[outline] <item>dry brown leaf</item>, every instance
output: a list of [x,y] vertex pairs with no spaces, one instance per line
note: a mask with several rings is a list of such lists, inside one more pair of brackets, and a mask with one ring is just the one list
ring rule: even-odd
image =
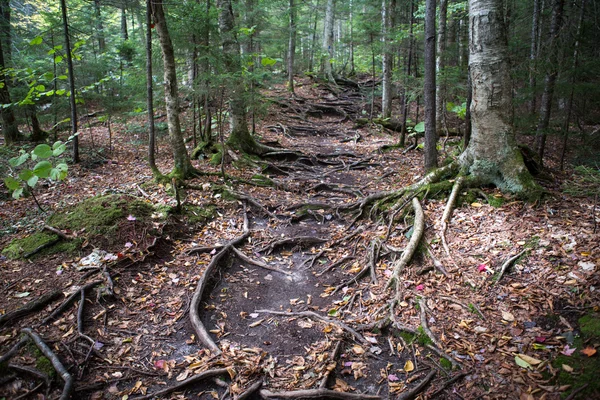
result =
[[594,348],[589,346],[585,348],[581,350],[582,351],[580,352],[589,357],[591,357],[596,354],[597,350]]

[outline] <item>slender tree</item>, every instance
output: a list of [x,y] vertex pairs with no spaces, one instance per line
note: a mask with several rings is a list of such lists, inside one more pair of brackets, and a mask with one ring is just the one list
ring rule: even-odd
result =
[[[5,73],[7,66],[5,58],[5,51],[4,46],[11,46],[10,34],[10,9],[8,0],[1,0],[0,3],[0,104],[9,104],[12,102],[7,79]],[[14,113],[13,106],[3,107],[0,110],[2,118],[2,127],[4,139],[6,144],[11,144],[22,139]]]
[[425,132],[424,155],[424,167],[426,171],[430,170],[437,167],[437,155],[436,108],[436,79],[435,62],[436,40],[435,20],[436,18],[436,4],[435,0],[426,0],[425,32],[424,75],[424,92],[425,114]]
[[70,41],[69,27],[67,13],[67,8],[65,0],[60,0],[60,4],[62,16],[63,29],[65,40],[65,49],[67,57],[68,78],[69,82],[70,94],[69,98],[71,111],[71,122],[73,139],[72,142],[72,158],[74,163],[79,163],[79,149],[78,126],[76,99],[76,91],[72,55]]
[[184,141],[180,123],[179,112],[179,93],[176,72],[176,67],[174,51],[164,11],[162,0],[150,0],[153,19],[159,39],[164,68],[164,87],[167,116],[167,122],[171,147],[174,159],[174,169],[171,174],[174,177],[183,179],[194,175],[194,169],[190,161]]
[[321,63],[322,71],[326,80],[327,80],[331,83],[335,83],[331,62],[333,58],[334,17],[335,9],[335,0],[327,0],[326,10],[324,24],[324,34],[322,42],[322,56]]
[[161,175],[156,165],[155,156],[155,131],[154,116],[153,93],[153,79],[152,56],[152,21],[151,0],[146,0],[146,57],[147,101],[147,118],[149,139],[148,142],[148,162],[153,174],[155,177]]
[[382,0],[381,10],[382,22],[382,42],[383,46],[382,59],[383,74],[382,85],[382,118],[391,118],[392,98],[392,78],[393,56],[391,35],[394,28],[396,0]]
[[530,54],[529,77],[529,86],[531,93],[531,99],[529,104],[531,113],[535,112],[536,106],[536,95],[535,91],[536,87],[537,74],[536,70],[537,66],[538,42],[538,37],[540,14],[540,2],[543,0],[534,0],[533,4],[532,23],[530,42]]
[[436,48],[436,130],[439,134],[442,130],[445,124],[444,115],[445,117],[445,79],[443,76],[443,71],[445,64],[446,38],[447,22],[447,16],[448,0],[440,0],[439,5],[439,11]]
[[288,56],[288,87],[289,91],[293,94],[295,90],[294,85],[294,64],[296,45],[297,28],[296,27],[296,13],[297,15],[296,6],[294,0],[289,0],[289,33]]

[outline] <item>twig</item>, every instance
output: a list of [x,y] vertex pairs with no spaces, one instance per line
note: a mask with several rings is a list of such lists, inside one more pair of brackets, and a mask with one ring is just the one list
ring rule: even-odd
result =
[[14,398],[13,400],[19,400],[27,398],[29,396],[34,393],[42,387],[45,383],[46,382],[42,382],[30,390]]
[[256,266],[261,268],[280,273],[290,276],[293,275],[291,272],[272,267],[265,263],[261,261],[252,259],[245,254],[234,246],[232,246],[231,249],[237,256],[245,262]]
[[260,391],[260,395],[265,398],[299,399],[325,399],[358,400],[380,400],[381,396],[362,394],[343,392],[338,392],[333,390],[318,388],[320,389],[312,389],[292,391],[282,392],[272,392],[264,389]]
[[513,262],[514,262],[525,253],[527,252],[527,248],[516,255],[512,257],[505,261],[501,268],[497,278],[494,283],[498,283],[501,279],[506,271],[510,266]]
[[366,264],[355,276],[341,283],[335,287],[335,288],[331,293],[331,295],[335,294],[338,291],[344,287],[345,287],[353,283],[356,283],[370,272],[371,268],[370,264]]
[[60,230],[56,228],[46,224],[44,224],[43,229],[47,230],[55,234],[64,240],[71,240],[74,238],[71,236],[66,234]]
[[84,333],[83,318],[84,309],[85,301],[85,290],[82,288],[80,291],[80,300],[78,308],[77,319],[77,323],[78,333],[80,337],[84,338],[90,342],[92,347],[92,349],[95,344],[95,340],[88,336]]
[[371,283],[376,286],[378,282],[376,272],[376,265],[378,260],[381,247],[381,242],[376,239],[372,241],[369,256],[369,264],[371,279]]
[[327,384],[327,380],[328,381],[331,374],[335,369],[337,362],[336,360],[338,356],[341,349],[342,342],[343,341],[339,340],[333,350],[330,356],[330,358],[333,362],[333,364],[328,366],[326,372],[319,385],[319,388],[322,389],[326,388]]
[[33,300],[13,311],[8,312],[0,316],[0,324],[10,320],[14,323],[16,319],[17,320],[31,313],[39,310],[44,308],[47,304],[57,299],[62,294],[60,290],[56,290],[45,294]]
[[[59,306],[48,316],[41,321],[40,325],[46,324],[51,320],[57,317],[65,311],[76,299],[80,291],[75,291]],[[83,286],[80,290],[87,290],[96,286],[102,283],[102,280],[97,280]]]
[[51,362],[54,368],[61,377],[65,383],[63,389],[60,400],[66,400],[70,398],[71,394],[72,386],[73,382],[72,377],[69,373],[65,368],[58,358],[41,338],[40,336],[29,328],[25,328],[21,331],[26,334],[31,338],[38,348]]
[[154,393],[136,397],[130,397],[129,400],[146,400],[166,395],[179,390],[187,386],[201,381],[205,379],[221,375],[229,374],[228,368],[221,368],[219,369],[211,369],[203,372],[197,375],[191,377],[172,386],[165,388]]
[[369,345],[369,342],[360,334],[355,330],[350,327],[343,322],[334,320],[327,317],[322,316],[316,313],[311,311],[293,312],[288,312],[269,310],[257,310],[254,312],[261,313],[267,313],[275,315],[288,316],[295,316],[312,318],[323,321],[323,322],[335,325],[349,333],[358,341],[365,345]]
[[433,370],[422,380],[413,388],[407,392],[402,393],[396,400],[413,400],[420,392],[424,390],[431,380],[436,374],[436,370]]
[[565,400],[571,400],[575,399],[576,395],[586,388],[589,384],[588,382],[580,387],[574,390],[570,393],[568,397],[565,398]]

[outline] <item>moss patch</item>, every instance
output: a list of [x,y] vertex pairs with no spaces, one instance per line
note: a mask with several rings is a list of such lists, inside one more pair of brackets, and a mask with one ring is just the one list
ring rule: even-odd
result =
[[185,214],[188,223],[192,225],[202,224],[214,217],[216,213],[216,209],[215,205],[210,204],[205,206],[200,206],[188,204],[183,207],[183,214]]
[[[556,357],[552,363],[553,367],[558,369],[557,384],[562,385],[571,385],[572,390],[587,384],[588,386],[578,394],[577,398],[584,399],[598,398],[600,394],[600,380],[598,380],[598,371],[600,371],[600,358],[597,354],[591,357],[586,356],[579,351],[600,341],[600,314],[594,313],[585,316],[579,319],[579,324],[581,335],[575,337],[574,343],[570,346],[578,349],[570,356],[566,356],[561,354]],[[567,372],[562,367],[563,363],[573,368],[574,372]],[[564,396],[568,396],[568,391]]]

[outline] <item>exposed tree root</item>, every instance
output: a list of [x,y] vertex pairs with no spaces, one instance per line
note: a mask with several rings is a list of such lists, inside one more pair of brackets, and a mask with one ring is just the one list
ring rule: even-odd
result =
[[266,313],[276,315],[295,317],[304,317],[316,319],[336,326],[347,332],[353,336],[356,340],[365,345],[369,345],[369,342],[359,333],[344,323],[340,321],[334,320],[327,317],[322,316],[316,313],[311,311],[293,312],[287,312],[271,310],[257,310],[254,312],[261,313]]
[[448,380],[437,390],[428,397],[429,399],[433,399],[442,394],[445,389],[450,385],[465,377],[473,372],[472,370],[468,371],[465,371],[455,375],[455,376]]
[[211,369],[203,372],[199,374],[195,375],[172,386],[163,389],[153,393],[141,396],[133,397],[128,398],[131,400],[146,400],[158,397],[167,395],[188,386],[202,381],[206,379],[224,375],[230,376],[230,372],[228,368],[222,368],[218,369]]
[[464,177],[460,176],[456,181],[452,189],[451,193],[449,197],[441,220],[441,230],[440,234],[443,246],[445,250],[448,257],[451,257],[449,248],[447,244],[445,235],[446,233],[450,217],[454,208],[455,204],[464,181]]
[[[355,259],[355,257],[353,256],[345,256],[334,262],[328,266],[320,272],[314,275],[318,277],[331,270],[337,267],[338,266],[342,265],[346,262]],[[312,258],[315,259],[317,258]]]
[[80,293],[80,299],[77,316],[77,324],[78,332],[79,336],[89,341],[93,347],[96,341],[84,333],[83,319],[83,315],[85,303],[85,290],[81,288]]
[[344,392],[340,392],[332,390],[319,388],[320,389],[312,389],[282,392],[272,392],[264,389],[260,391],[260,395],[265,398],[297,399],[329,399],[352,400],[380,400],[381,396],[374,395],[360,394]]
[[421,327],[425,333],[433,343],[436,346],[441,349],[442,345],[431,331],[428,326],[426,312],[427,307],[423,296],[419,301],[420,317]]
[[319,383],[319,388],[322,389],[326,388],[329,379],[332,373],[335,369],[337,363],[337,359],[339,355],[343,343],[340,339],[336,344],[333,350],[330,354],[330,358],[331,362],[327,367],[325,374],[321,380],[320,385]]
[[298,246],[302,246],[318,244],[326,243],[329,239],[315,237],[311,236],[301,236],[293,238],[288,238],[273,242],[257,251],[260,253],[267,251],[267,254],[269,254],[276,248],[283,246],[294,245]]
[[524,254],[528,251],[525,249],[514,256],[506,260],[501,267],[497,278],[494,283],[498,283],[502,278],[509,267]]
[[63,391],[60,397],[60,400],[66,400],[70,398],[71,394],[73,381],[72,377],[55,354],[41,338],[39,335],[29,328],[25,328],[21,331],[28,335],[41,352],[43,353],[45,357],[49,359],[56,371],[64,381]]
[[255,382],[247,389],[241,394],[238,396],[234,397],[234,400],[244,400],[249,398],[261,388],[263,384],[263,380],[260,380]]
[[[64,300],[62,304],[57,307],[52,313],[42,320],[39,325],[43,325],[47,324],[50,320],[55,319],[64,312],[72,303],[76,301],[79,294],[80,296],[80,291],[76,291],[71,294],[68,298]],[[104,282],[103,280],[97,280],[87,284],[79,289],[84,291],[92,288]]]
[[406,392],[403,392],[396,400],[412,400],[420,393],[424,390],[436,374],[436,370],[433,370],[413,388]]
[[49,293],[47,293],[33,300],[13,311],[8,312],[0,316],[0,324],[9,321],[13,324],[19,319],[29,314],[40,310],[44,308],[47,304],[52,302],[61,296],[61,291],[56,290]]
[[18,353],[18,352],[29,340],[30,339],[26,336],[22,336],[18,342],[6,353],[4,355],[0,356],[0,364],[1,364],[11,359],[14,355]]
[[279,268],[272,267],[265,263],[261,261],[252,259],[239,250],[234,246],[232,246],[231,249],[236,255],[238,257],[245,262],[256,266],[265,269],[290,276],[293,275],[291,272],[279,269]]

